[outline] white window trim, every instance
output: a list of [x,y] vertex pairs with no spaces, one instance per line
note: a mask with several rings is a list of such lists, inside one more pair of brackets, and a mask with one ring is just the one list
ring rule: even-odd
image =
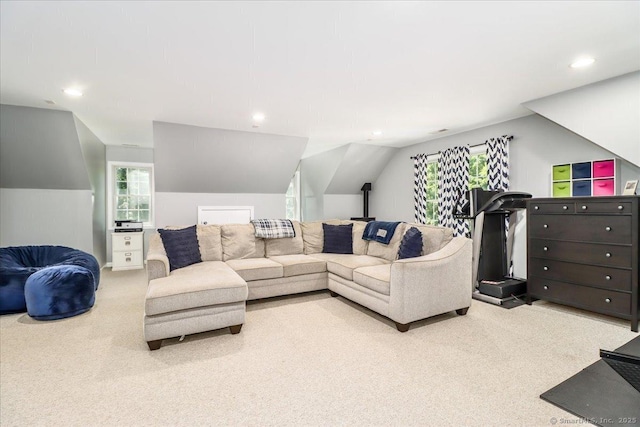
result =
[[[292,181],[294,182],[295,201],[296,203],[295,212],[296,220],[301,222],[301,200],[300,177],[300,172],[299,167],[294,174]],[[285,194],[285,200],[287,197]]]
[[151,196],[150,222],[142,224],[144,229],[155,229],[155,188],[154,163],[127,162],[112,161],[107,161],[107,222],[109,231],[113,231],[115,227],[113,207],[115,200],[113,171],[116,166],[128,167],[149,168],[151,169],[150,190]]

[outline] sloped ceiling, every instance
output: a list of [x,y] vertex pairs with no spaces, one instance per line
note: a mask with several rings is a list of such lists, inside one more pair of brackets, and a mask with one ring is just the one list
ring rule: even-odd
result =
[[362,185],[367,182],[374,182],[378,177],[391,158],[394,156],[398,149],[389,147],[365,145],[361,144],[350,144],[336,170],[325,192],[327,194],[356,194],[360,193]]
[[161,122],[153,122],[154,137],[155,189],[159,192],[214,193],[285,193],[307,144],[308,138],[208,128]]
[[527,108],[587,139],[635,165],[640,167],[640,70],[625,75],[527,102],[522,104]]
[[90,190],[91,186],[84,160],[73,114],[69,112],[7,105],[0,105],[0,187],[7,188],[81,190]]

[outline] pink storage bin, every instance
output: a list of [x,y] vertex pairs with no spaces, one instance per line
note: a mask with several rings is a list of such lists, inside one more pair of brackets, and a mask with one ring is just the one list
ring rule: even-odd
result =
[[595,196],[602,196],[615,195],[614,179],[603,179],[599,180],[593,180],[593,189],[592,194]]
[[592,176],[595,178],[602,177],[610,177],[614,176],[614,160],[605,160],[601,161],[593,161],[593,172]]

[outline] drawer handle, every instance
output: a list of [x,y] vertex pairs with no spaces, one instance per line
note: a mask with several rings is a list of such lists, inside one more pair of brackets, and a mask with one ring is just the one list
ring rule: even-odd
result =
[[606,303],[610,303],[611,301],[611,299],[610,298],[606,298],[605,301]]
[[583,210],[587,210],[589,208],[585,205],[584,205],[580,208]]
[[611,253],[606,253],[605,256],[609,258],[612,256]]
[[623,210],[624,208],[624,206],[620,205],[616,208],[619,210]]
[[126,237],[123,239],[127,240],[131,240],[131,237]]
[[539,210],[539,206],[534,206],[534,210]]
[[546,251],[544,252],[548,251],[548,247],[544,246],[546,247],[543,247],[543,251]]
[[129,253],[125,253],[125,256],[130,256],[133,254]]
[[563,210],[567,210],[568,208],[565,204],[563,207]]
[[544,223],[543,228],[547,229],[545,228],[548,228],[548,226],[549,225],[545,224]]
[[612,230],[610,226],[606,226],[608,227],[605,227],[606,232],[607,231],[611,231]]
[[546,266],[544,266],[543,269],[544,271],[548,271],[550,269]]
[[609,281],[610,279],[611,281],[611,276],[610,275],[606,275],[605,278],[605,279]]
[[543,288],[544,290],[548,290],[548,286],[546,285],[544,285]]

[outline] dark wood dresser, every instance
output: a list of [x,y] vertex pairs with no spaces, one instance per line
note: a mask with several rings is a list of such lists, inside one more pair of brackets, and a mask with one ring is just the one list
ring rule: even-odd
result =
[[527,256],[528,260],[527,301],[530,305],[533,299],[541,299],[630,320],[632,331],[638,332],[639,309],[639,196],[610,196],[604,197],[541,198],[527,200]]

